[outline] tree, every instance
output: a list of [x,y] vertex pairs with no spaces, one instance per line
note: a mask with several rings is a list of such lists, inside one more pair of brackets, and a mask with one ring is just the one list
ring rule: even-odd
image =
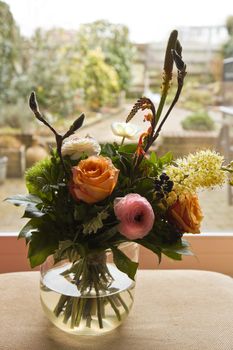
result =
[[42,107],[59,116],[66,116],[75,112],[75,99],[77,86],[72,86],[70,74],[68,74],[72,55],[69,53],[75,51],[72,47],[72,37],[70,37],[69,32],[62,29],[53,29],[46,32],[38,28],[30,40],[28,52],[29,58],[27,63],[26,80],[26,85],[28,92],[34,89],[37,93],[38,99]]
[[229,37],[228,41],[224,44],[223,48],[224,56],[225,58],[232,57],[233,55],[233,16],[229,16],[226,21],[226,26],[228,33]]
[[113,67],[110,66],[105,63],[103,54],[102,54],[101,50],[92,50],[87,53],[83,67],[82,71],[81,80],[81,84],[83,88],[84,92],[84,97],[89,107],[93,110],[99,110],[100,107],[110,104],[114,102],[116,98],[116,94],[119,90],[119,87],[117,74]]
[[127,91],[130,83],[131,71],[131,66],[134,52],[133,47],[129,40],[129,31],[127,27],[123,25],[119,24],[112,24],[107,21],[103,20],[99,20],[92,23],[82,25],[78,33],[77,32],[77,37],[79,42],[80,52],[82,55],[86,55],[89,50],[95,50],[99,48],[101,49],[104,55],[104,59],[106,63],[114,68],[118,75],[120,89]]
[[226,26],[229,36],[233,36],[233,16],[229,16],[226,21]]
[[12,87],[20,66],[20,53],[21,39],[19,30],[17,26],[11,13],[8,5],[2,1],[0,1],[0,92],[0,102],[8,103],[14,101],[14,92]]

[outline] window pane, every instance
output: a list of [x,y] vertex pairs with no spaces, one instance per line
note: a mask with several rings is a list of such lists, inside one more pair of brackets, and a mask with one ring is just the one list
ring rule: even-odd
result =
[[[35,120],[28,107],[28,97],[31,91],[35,89],[41,109],[50,123],[62,133],[66,130],[75,118],[84,111],[86,116],[85,125],[78,134],[81,136],[90,135],[102,143],[119,139],[111,133],[111,124],[115,121],[123,121],[137,99],[143,95],[151,99],[157,108],[160,94],[161,78],[166,39],[173,26],[167,18],[175,18],[188,73],[181,98],[163,128],[160,139],[153,147],[160,156],[171,150],[175,157],[181,157],[201,149],[211,148],[221,152],[229,162],[233,157],[233,61],[233,22],[229,2],[224,0],[214,5],[211,1],[202,2],[201,7],[194,5],[192,10],[186,8],[186,2],[181,1],[168,8],[148,0],[143,1],[146,15],[142,15],[141,5],[128,2],[119,1],[110,6],[107,0],[99,0],[98,3],[86,1],[80,5],[75,1],[59,1],[54,9],[54,1],[24,0],[20,1],[6,0],[0,3],[0,15],[4,20],[0,22],[0,148],[0,200],[17,193],[22,194],[26,191],[24,176],[25,169],[46,156],[55,142],[46,128]],[[226,184],[225,187],[200,193],[200,199],[204,214],[203,231],[232,231],[232,210],[233,194]],[[20,218],[24,211],[1,200],[0,205],[0,231],[18,231],[26,221]],[[143,121],[143,114],[139,113],[135,120],[142,130],[148,128]],[[176,88],[176,75],[167,100],[167,105],[172,101]],[[223,105],[229,109],[219,108]]]

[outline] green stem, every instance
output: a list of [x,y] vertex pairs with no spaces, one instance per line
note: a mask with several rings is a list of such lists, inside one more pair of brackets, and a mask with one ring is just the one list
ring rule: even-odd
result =
[[74,297],[72,306],[71,319],[71,328],[74,328],[76,323],[76,319],[78,311],[78,307],[80,300],[79,298],[75,298]]
[[121,316],[119,311],[117,307],[111,297],[107,297],[107,299],[115,313],[117,317],[118,321],[121,321]]
[[130,290],[127,290],[128,293],[132,301],[134,300],[132,293],[131,294]]
[[[63,276],[76,285],[79,292],[84,296],[78,297],[74,297],[62,295],[54,311],[56,317],[62,316],[64,324],[67,324],[70,320],[70,328],[79,327],[82,320],[85,322],[86,327],[91,328],[91,324],[95,316],[97,316],[99,328],[103,330],[104,326],[103,320],[105,317],[105,308],[107,304],[112,307],[118,321],[121,321],[121,308],[123,307],[128,314],[129,310],[125,302],[120,295],[115,294],[111,296],[101,296],[109,287],[113,279],[106,263],[106,254],[104,253],[100,254],[92,255],[85,257],[74,263],[70,269],[62,273]],[[96,297],[94,298],[89,298],[88,296],[93,290],[94,289]]]
[[99,326],[102,330],[103,327],[102,315],[101,308],[101,301],[99,297],[99,292],[97,284],[96,283],[94,284],[97,298],[96,297],[97,309],[97,314]]
[[64,307],[64,306],[68,300],[69,298],[69,297],[65,295],[61,295],[61,296],[58,303],[55,308],[54,311],[55,316],[58,317],[62,311]]
[[164,105],[166,100],[169,88],[169,83],[165,83],[166,85],[164,87],[161,97],[157,111],[156,116],[156,126],[158,122],[160,117],[163,110]]
[[67,304],[65,308],[64,315],[63,323],[65,323],[65,325],[68,321],[70,317],[72,312],[73,298],[71,297],[70,296],[67,302]]
[[75,323],[76,326],[79,327],[83,313],[84,306],[85,302],[85,299],[84,298],[80,298],[79,306],[77,316]]
[[129,313],[129,310],[126,304],[123,299],[122,299],[120,295],[117,295],[117,297],[120,302],[127,313]]
[[86,327],[91,328],[91,323],[92,319],[90,314],[88,317],[87,315],[86,322]]

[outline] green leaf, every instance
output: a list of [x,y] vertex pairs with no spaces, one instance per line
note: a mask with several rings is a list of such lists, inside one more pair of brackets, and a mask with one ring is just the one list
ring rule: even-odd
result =
[[162,165],[163,166],[171,163],[173,159],[173,154],[170,152],[167,153],[162,157],[159,158],[159,160]]
[[38,204],[42,203],[41,199],[35,195],[29,194],[27,195],[17,195],[6,198],[5,200],[11,203],[12,203],[17,206],[23,205],[27,206],[33,204],[35,205]]
[[37,218],[41,217],[45,215],[46,214],[42,212],[34,205],[28,204],[30,205],[27,205],[26,209],[23,216],[21,217],[26,218]]
[[132,166],[131,159],[128,159],[126,153],[125,156],[120,154],[119,155],[119,163],[118,167],[122,176],[123,173],[125,177],[126,176],[129,177],[130,175],[131,169],[132,171]]
[[163,245],[162,248],[163,253],[164,251],[173,252],[179,254],[188,256],[192,256],[193,254],[191,250],[189,248],[190,245],[189,244],[186,240],[182,239],[180,241],[175,244],[171,245]]
[[182,260],[182,255],[191,256],[194,254],[189,250],[189,243],[183,239],[182,239],[175,244],[171,245],[162,245],[162,253],[172,259],[177,260]]
[[82,205],[76,205],[74,211],[74,216],[75,220],[82,221],[84,220],[87,214],[87,209],[85,205],[81,204]]
[[118,153],[113,157],[112,156],[112,161],[115,167],[119,169],[120,171],[120,173],[119,178],[121,182],[126,176],[127,178],[131,177],[131,172],[133,169],[133,158],[131,153],[116,152]]
[[103,145],[101,145],[101,155],[107,156],[111,158],[116,155],[116,149],[113,144],[107,143]]
[[55,264],[63,259],[68,259],[72,262],[79,259],[80,257],[85,255],[85,249],[81,244],[75,243],[74,242],[70,240],[65,240],[67,241],[61,241],[60,240],[58,249],[57,249],[54,254],[54,258]]
[[173,251],[163,250],[163,252],[162,250],[163,254],[170,258],[174,260],[181,261],[182,259],[182,255],[177,253]]
[[29,244],[28,257],[29,258],[31,267],[33,268],[41,264],[45,261],[48,256],[54,253],[58,246],[58,242],[53,238],[55,237],[51,235],[50,236],[48,232],[44,232],[34,231],[31,236]]
[[137,144],[125,144],[127,145],[120,146],[118,150],[119,153],[128,153],[130,154],[135,153],[135,152],[137,148]]
[[25,238],[27,244],[30,241],[31,237],[31,231],[34,230],[35,230],[35,226],[33,220],[30,220],[20,231],[18,237],[18,239],[23,238]]
[[108,243],[118,232],[118,226],[120,225],[116,224],[118,225],[113,226],[109,229],[103,232],[96,234],[98,235],[93,235],[91,236],[89,241],[92,246],[94,245],[95,246],[104,244],[107,240]]
[[88,223],[83,224],[83,233],[86,234],[96,233],[98,230],[98,229],[102,228],[104,224],[103,225],[103,220],[105,220],[109,215],[106,210],[102,210],[104,211],[98,212],[96,217],[92,218]]
[[51,186],[58,186],[58,184],[63,182],[64,178],[64,171],[62,168],[60,160],[56,154],[53,151],[51,157],[38,162],[32,167],[27,170],[25,175],[26,183],[29,193],[36,195],[44,201],[52,201],[54,197],[54,192],[58,190]]
[[136,186],[136,192],[147,197],[149,191],[154,191],[154,180],[149,178],[144,178],[139,180]]
[[157,246],[156,246],[152,243],[147,241],[145,237],[144,239],[140,239],[136,241],[139,244],[150,250],[158,256],[159,263],[161,263],[161,249]]
[[157,156],[155,152],[151,152],[150,157],[151,158],[149,158],[152,163],[157,164],[157,160],[158,160]]
[[133,281],[138,267],[138,263],[134,262],[127,257],[124,253],[117,248],[115,247],[111,247],[113,254],[113,258],[114,262],[119,270],[128,275]]

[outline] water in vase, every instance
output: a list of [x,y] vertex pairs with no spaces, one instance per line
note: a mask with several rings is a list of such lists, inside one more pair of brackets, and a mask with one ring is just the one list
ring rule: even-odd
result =
[[90,290],[85,294],[81,294],[77,287],[71,279],[64,278],[61,274],[68,266],[57,267],[50,270],[45,273],[41,280],[41,302],[44,310],[48,318],[59,328],[69,333],[86,335],[101,334],[108,332],[119,326],[127,316],[133,304],[133,299],[135,284],[128,276],[121,272],[112,264],[106,264],[113,278],[111,286],[97,297],[94,290]]

